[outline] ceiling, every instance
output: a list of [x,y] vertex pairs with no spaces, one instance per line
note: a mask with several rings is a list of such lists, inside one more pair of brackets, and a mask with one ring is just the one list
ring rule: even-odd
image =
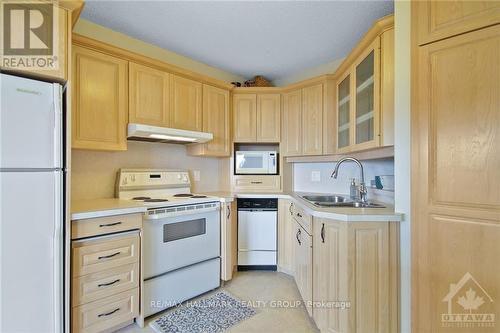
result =
[[392,13],[394,5],[392,1],[137,1],[104,1],[87,1],[82,14],[83,18],[133,37],[180,54],[209,65],[246,78],[260,74],[271,80],[279,79],[346,56],[370,27],[376,19]]

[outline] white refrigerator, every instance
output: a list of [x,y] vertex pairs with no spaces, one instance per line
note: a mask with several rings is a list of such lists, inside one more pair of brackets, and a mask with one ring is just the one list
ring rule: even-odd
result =
[[64,143],[63,136],[62,90],[60,85],[3,74],[0,74],[0,188],[0,300],[0,333],[19,332],[63,332],[63,309],[64,301],[63,294],[64,268],[63,259],[64,237],[64,181],[65,170],[63,154]]

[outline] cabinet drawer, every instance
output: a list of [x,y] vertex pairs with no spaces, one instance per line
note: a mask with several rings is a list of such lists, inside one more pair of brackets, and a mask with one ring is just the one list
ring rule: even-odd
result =
[[123,235],[109,237],[105,237],[83,241],[77,241],[72,243],[72,263],[73,272],[72,276],[76,277],[97,272],[124,265],[134,263],[139,261],[139,233]]
[[131,320],[138,316],[139,310],[139,289],[137,288],[122,293],[97,301],[73,308],[72,315],[72,332],[84,332],[86,333],[99,332],[111,328]]
[[312,216],[308,214],[299,206],[295,204],[294,203],[291,207],[291,212],[295,220],[304,228],[307,233],[312,234]]
[[240,190],[255,191],[279,191],[281,187],[280,176],[278,175],[254,176],[255,175],[242,175],[234,177],[234,184],[235,190],[242,191]]
[[115,294],[138,287],[139,283],[139,263],[132,264],[126,265],[79,277],[73,279],[72,291],[73,306],[84,304]]
[[119,215],[99,218],[76,220],[72,221],[72,239],[75,239],[113,233],[141,228],[142,224],[142,214],[128,214],[126,215]]

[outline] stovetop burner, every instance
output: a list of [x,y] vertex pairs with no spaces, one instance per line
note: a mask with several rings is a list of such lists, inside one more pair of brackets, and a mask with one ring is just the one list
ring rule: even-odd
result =
[[146,200],[151,199],[151,197],[141,196],[139,197],[135,197],[131,199],[133,200],[142,201]]
[[175,194],[174,197],[195,197],[193,196],[195,195],[186,193],[182,193],[180,194]]
[[156,199],[148,198],[150,199],[146,199],[143,201],[149,203],[160,202],[166,202],[170,200],[164,199]]
[[205,195],[192,195],[191,198],[207,198],[207,196]]

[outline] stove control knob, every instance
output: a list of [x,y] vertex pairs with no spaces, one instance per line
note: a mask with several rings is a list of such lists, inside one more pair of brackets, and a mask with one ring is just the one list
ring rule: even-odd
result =
[[122,185],[127,185],[128,182],[127,177],[124,177],[122,181]]
[[188,181],[188,177],[185,173],[185,175],[183,175],[183,182],[187,183]]

